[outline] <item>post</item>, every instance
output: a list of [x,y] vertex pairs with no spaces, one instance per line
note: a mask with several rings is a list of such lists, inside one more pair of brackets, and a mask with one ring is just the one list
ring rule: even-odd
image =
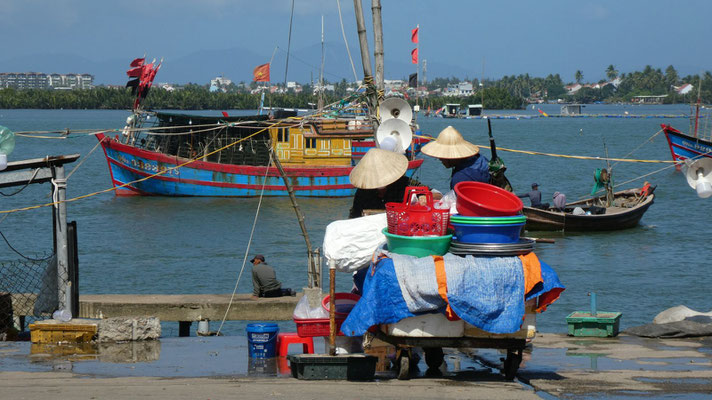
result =
[[313,277],[316,269],[314,265],[314,261],[312,247],[305,223],[305,217],[297,203],[295,194],[287,176],[270,141],[269,145],[271,157],[283,180],[297,217],[307,248],[308,270],[308,277],[309,287],[313,287],[314,281]]
[[71,302],[71,296],[67,296],[69,276],[68,265],[68,249],[67,220],[66,205],[65,201],[66,197],[66,182],[63,164],[53,167],[54,177],[52,180],[53,186],[53,196],[54,206],[57,212],[55,214],[55,230],[56,234],[55,239],[57,265],[58,293],[58,309],[71,311],[72,307]]
[[372,0],[372,13],[374,36],[374,48],[375,70],[375,74],[374,78],[376,86],[378,90],[384,90],[385,87],[384,82],[384,58],[383,33],[381,11],[381,4],[380,0]]
[[591,299],[590,302],[590,312],[591,316],[596,316],[597,314],[597,306],[596,293],[592,292],[590,294]]
[[335,298],[334,300],[335,292],[335,261],[330,260],[329,265],[329,275],[330,279],[329,288],[329,294],[330,298],[329,305],[330,332],[329,341],[329,355],[334,356],[336,355],[336,347],[335,343],[336,333],[335,308]]

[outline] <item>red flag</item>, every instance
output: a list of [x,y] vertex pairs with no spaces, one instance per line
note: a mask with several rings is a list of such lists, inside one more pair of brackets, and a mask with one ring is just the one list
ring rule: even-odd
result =
[[419,29],[418,27],[414,29],[413,28],[411,35],[411,41],[414,43],[418,43],[418,35]]
[[144,64],[145,58],[136,58],[130,63],[130,67],[138,67]]
[[253,72],[253,80],[256,82],[270,82],[270,65],[269,63],[263,64],[256,67]]
[[412,64],[418,64],[418,48],[416,48],[411,51]]
[[139,67],[136,67],[126,71],[127,76],[132,77],[139,77],[142,75],[143,67],[141,66],[137,66]]

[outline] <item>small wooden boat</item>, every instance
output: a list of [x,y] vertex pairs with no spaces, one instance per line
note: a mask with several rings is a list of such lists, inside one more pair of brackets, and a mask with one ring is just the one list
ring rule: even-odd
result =
[[654,202],[654,193],[655,187],[650,187],[646,190],[639,188],[626,190],[613,193],[613,205],[606,207],[606,195],[574,202],[566,204],[564,212],[551,208],[544,209],[528,207],[524,207],[523,211],[527,218],[525,229],[531,231],[575,231],[579,232],[617,230],[631,228],[637,226],[643,215]]

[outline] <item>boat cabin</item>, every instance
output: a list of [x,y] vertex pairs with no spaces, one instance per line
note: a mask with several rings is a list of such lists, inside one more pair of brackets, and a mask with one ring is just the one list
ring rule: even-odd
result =
[[[264,166],[269,164],[269,145],[273,146],[280,162],[286,166],[350,166],[352,162],[352,139],[362,139],[372,137],[372,127],[367,120],[341,119],[293,120],[271,120],[269,116],[221,117],[166,113],[156,113],[154,118],[149,118],[153,126],[150,131],[139,131],[124,136],[126,143],[139,148],[172,156],[188,159],[203,156],[202,161],[223,164],[255,166]],[[230,145],[242,139],[241,143]]]
[[460,104],[454,103],[449,103],[445,105],[443,116],[443,117],[452,118],[456,118],[459,116],[460,110]]
[[467,106],[467,109],[466,116],[478,116],[482,115],[483,108],[483,104],[471,104]]
[[572,115],[581,115],[582,113],[582,108],[585,107],[581,104],[562,104],[560,108],[560,114],[565,116]]

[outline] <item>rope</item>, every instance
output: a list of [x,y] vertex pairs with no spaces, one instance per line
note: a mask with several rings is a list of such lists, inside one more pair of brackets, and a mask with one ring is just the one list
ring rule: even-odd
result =
[[[625,159],[636,151],[641,147],[649,142],[650,142],[659,134],[663,132],[662,128],[661,130],[658,131],[648,139],[646,140],[637,147],[624,156],[623,159]],[[611,166],[611,171],[617,164],[621,161],[618,161]]]
[[[526,154],[531,155],[537,155],[572,159],[591,160],[624,162],[645,163],[675,163],[675,161],[667,160],[654,160],[632,159],[627,159],[619,158],[582,156],[572,155],[567,155],[552,153],[548,153],[533,151],[520,150],[497,147],[497,150],[502,150],[502,151]],[[477,146],[487,148],[488,146],[479,145]]]
[[[155,177],[162,175],[179,168],[190,164],[203,158],[211,155],[233,146],[249,139],[261,133],[278,124],[280,122],[277,122],[241,139],[217,149],[209,153],[204,154],[197,158],[191,159],[176,166],[165,169],[137,180],[125,183],[121,185],[69,199],[64,200],[65,203],[72,202],[117,190],[136,183],[142,182]],[[9,210],[4,210],[0,211],[0,214],[4,214],[31,210],[51,206],[56,206],[57,202],[53,201],[54,202],[44,204]]]
[[354,81],[357,81],[358,79],[353,60],[350,51],[348,44],[347,38],[345,32],[343,22],[341,9],[340,4],[340,0],[337,0],[337,5],[342,34],[346,47],[347,52],[354,75]]
[[216,335],[219,335],[222,328],[226,320],[238,288],[239,283],[245,267],[256,225],[261,207],[266,181],[267,173],[272,162],[272,152],[270,152],[270,157],[263,181],[257,208],[248,242],[245,251],[242,265],[229,302],[225,314],[217,331]]
[[69,173],[64,180],[68,180],[72,175],[88,158],[99,146],[103,141],[107,139],[107,137],[104,137],[101,141],[97,141],[99,142],[90,151]]
[[[11,194],[6,194],[0,191],[0,195],[7,197],[10,197],[15,195],[21,192],[22,191],[31,184],[34,179],[38,173],[40,169],[38,167],[34,172],[32,176],[24,186],[13,193]],[[1,220],[0,220],[1,223],[3,221]]]
[[[11,250],[23,258],[32,261],[44,261],[54,256],[54,254],[42,259],[36,259],[29,257],[26,256],[21,253],[13,247],[3,233],[0,230],[0,235],[6,243]],[[0,220],[1,223],[3,221],[1,220]]]

